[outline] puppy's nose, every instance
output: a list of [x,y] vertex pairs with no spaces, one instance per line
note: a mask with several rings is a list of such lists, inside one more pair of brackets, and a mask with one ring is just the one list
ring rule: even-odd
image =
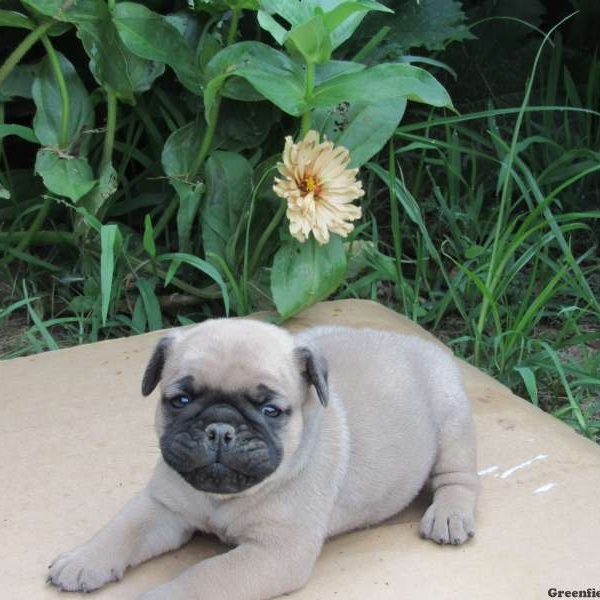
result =
[[210,423],[205,429],[208,439],[214,444],[218,446],[222,445],[226,447],[230,446],[233,442],[235,438],[235,430],[233,426],[225,423]]

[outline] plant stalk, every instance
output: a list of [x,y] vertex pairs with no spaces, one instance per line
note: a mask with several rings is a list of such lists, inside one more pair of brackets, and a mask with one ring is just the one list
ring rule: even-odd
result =
[[268,240],[275,229],[281,221],[287,208],[287,203],[283,201],[267,227],[264,231],[259,239],[254,252],[253,253],[249,265],[249,273],[253,273],[255,270],[265,245]]
[[[216,97],[215,101],[208,120],[207,127],[200,150],[192,166],[189,174],[190,179],[194,179],[200,171],[209,153],[218,120],[220,105],[220,97]],[[154,239],[157,239],[164,230],[177,210],[179,202],[179,197],[175,195],[163,213],[154,230]],[[226,42],[228,47],[235,39],[241,11],[242,10],[238,8],[233,10],[231,22]]]
[[39,39],[51,28],[54,23],[51,21],[47,21],[47,22],[40,24],[25,37],[7,58],[0,68],[0,86],[24,56]]
[[249,307],[248,296],[248,285],[250,260],[249,253],[250,232],[256,197],[258,192],[265,180],[271,173],[273,169],[267,169],[255,187],[251,196],[249,209],[248,209],[245,234],[244,249],[242,273],[242,284],[241,289],[244,305]]
[[[312,94],[314,89],[315,64],[311,62],[307,62],[306,67],[306,76],[305,99],[309,105],[312,98]],[[311,125],[311,109],[309,108],[302,114],[301,121],[300,138],[304,138],[310,129]]]
[[106,91],[107,96],[106,100],[107,106],[107,113],[106,130],[104,138],[103,147],[102,164],[111,163],[114,145],[116,131],[117,117],[117,102],[116,95],[111,91]]
[[353,62],[359,62],[363,60],[374,48],[380,44],[387,35],[391,28],[388,26],[383,26],[369,41],[353,58]]
[[234,43],[238,28],[240,16],[241,16],[241,9],[236,7],[237,8],[232,9],[232,15],[227,37],[226,41],[226,45],[229,46]]
[[199,173],[209,153],[218,119],[221,100],[218,96],[215,101],[208,119],[207,127],[200,150],[190,170],[189,177],[193,180]]

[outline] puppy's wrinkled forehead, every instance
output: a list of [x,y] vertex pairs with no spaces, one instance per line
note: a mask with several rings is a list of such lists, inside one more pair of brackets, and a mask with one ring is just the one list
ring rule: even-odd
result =
[[252,320],[219,319],[205,322],[183,333],[174,343],[165,366],[164,377],[164,385],[181,377],[192,376],[195,385],[229,391],[252,388],[263,385],[277,389],[277,387],[294,385],[297,377],[298,369],[294,362],[294,345],[292,336],[285,331],[272,325]]

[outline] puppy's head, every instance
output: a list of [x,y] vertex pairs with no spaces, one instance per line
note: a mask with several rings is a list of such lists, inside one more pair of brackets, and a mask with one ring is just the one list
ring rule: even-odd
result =
[[176,330],[159,341],[145,370],[141,392],[147,397],[161,382],[161,397],[157,413],[157,427],[162,455],[166,463],[196,489],[217,494],[235,494],[257,485],[270,477],[286,471],[298,451],[306,424],[320,403],[326,406],[328,399],[327,372],[324,359],[308,347],[295,347],[293,337],[287,332],[275,326],[251,320],[220,319],[207,321],[186,331]]

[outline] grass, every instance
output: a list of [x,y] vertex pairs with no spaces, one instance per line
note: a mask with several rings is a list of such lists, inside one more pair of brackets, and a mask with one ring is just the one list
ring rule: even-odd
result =
[[[386,298],[399,310],[442,336],[457,353],[532,401],[570,424],[587,436],[598,441],[600,430],[600,263],[598,252],[600,208],[600,151],[598,113],[588,108],[600,105],[600,65],[594,60],[584,89],[585,101],[574,88],[569,70],[563,71],[566,104],[556,93],[561,56],[559,48],[554,50],[542,91],[547,104],[532,107],[527,93],[522,106],[513,110],[491,109],[477,114],[438,119],[432,117],[399,128],[386,165],[370,164],[370,190],[385,182],[391,200],[388,212],[372,201],[370,230],[377,231],[358,259],[362,274],[342,293],[346,297],[361,296],[382,297],[382,281],[393,285]],[[390,222],[391,232],[381,224]]]
[[[381,155],[362,170],[366,191],[363,221],[348,241],[349,264],[347,280],[334,297],[378,299],[437,333],[460,355],[592,439],[600,441],[600,114],[600,61],[592,59],[586,83],[577,83],[564,64],[559,38],[548,58],[535,65],[521,106],[493,107],[474,113],[443,117],[436,113],[415,113],[412,122],[402,125]],[[115,148],[121,162],[116,166],[123,184],[114,196],[107,217],[144,237],[141,246],[109,224],[100,228],[100,245],[75,246],[71,227],[100,227],[88,215],[33,193],[25,203],[0,205],[0,251],[0,322],[5,340],[0,357],[8,358],[225,315],[230,299],[232,315],[271,306],[261,282],[269,277],[241,228],[235,240],[245,275],[240,282],[224,268],[225,282],[211,264],[189,253],[170,254],[171,265],[166,272],[157,257],[156,243],[169,247],[173,231],[162,217],[152,190],[144,192],[144,183],[160,177],[159,154],[167,134],[187,120],[164,94],[154,92],[118,124]],[[255,214],[266,231],[284,215],[277,213],[273,221]],[[23,185],[19,171],[10,172],[14,189]],[[260,239],[260,251],[274,243],[268,234]],[[198,284],[196,273],[208,274],[213,283]],[[135,216],[141,210],[146,213],[142,227]],[[116,262],[115,245],[125,249]],[[247,270],[258,273],[251,283]]]

